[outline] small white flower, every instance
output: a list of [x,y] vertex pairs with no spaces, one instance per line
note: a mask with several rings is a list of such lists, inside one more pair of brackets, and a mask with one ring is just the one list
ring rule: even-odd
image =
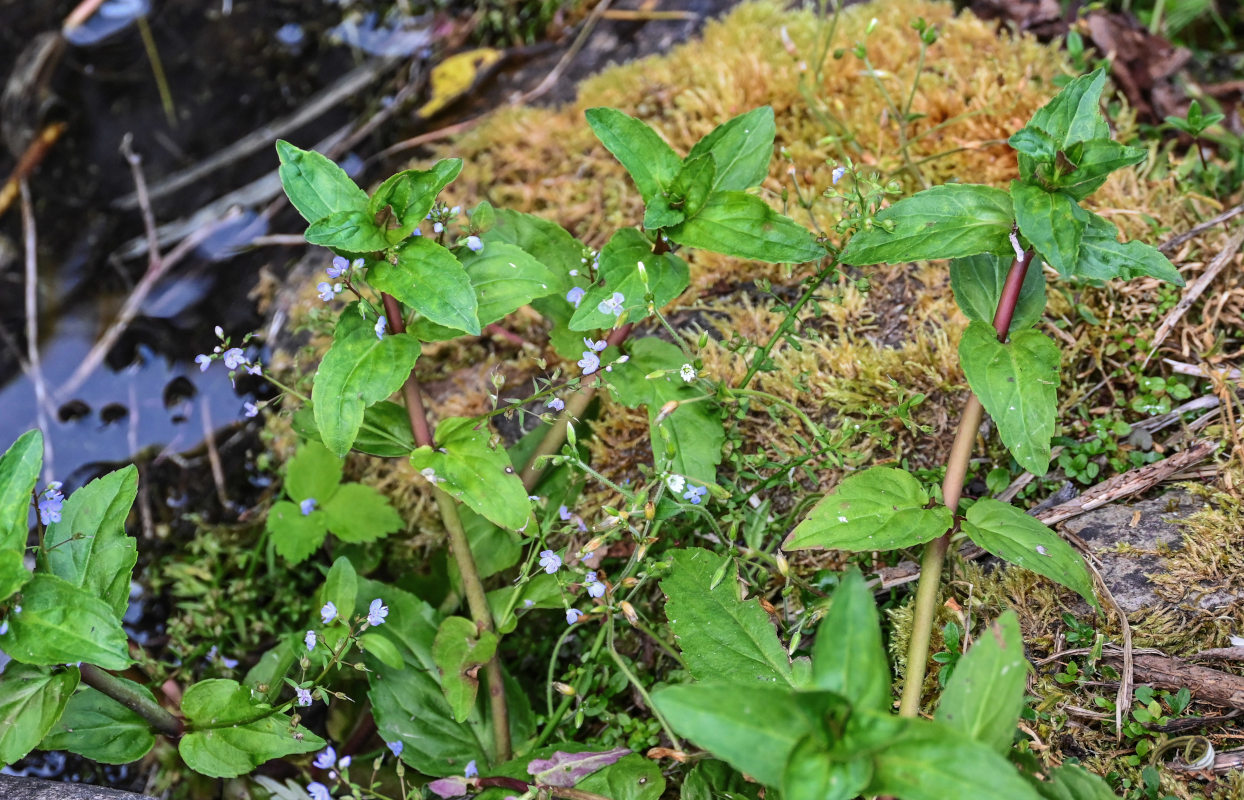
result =
[[667,477],[666,482],[669,489],[676,494],[681,494],[685,488],[685,480],[684,476],[677,474],[672,474]]
[[680,369],[680,375],[683,381],[687,383],[693,382],[698,376],[697,370],[689,363],[684,363]]

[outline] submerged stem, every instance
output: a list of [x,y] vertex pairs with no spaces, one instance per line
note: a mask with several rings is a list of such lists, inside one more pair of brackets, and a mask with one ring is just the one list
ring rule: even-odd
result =
[[[927,544],[922,558],[921,571],[917,587],[912,630],[907,655],[906,672],[899,712],[901,716],[914,717],[918,715],[927,665],[929,645],[936,609],[942,569],[953,530]],[[965,405],[948,459],[942,489],[944,505],[954,513],[958,507],[976,435],[982,420],[983,409],[976,395],[972,394]],[[1034,257],[1033,251],[1027,250],[1013,262],[1000,295],[993,323],[1000,342],[1006,339],[1027,271]]]

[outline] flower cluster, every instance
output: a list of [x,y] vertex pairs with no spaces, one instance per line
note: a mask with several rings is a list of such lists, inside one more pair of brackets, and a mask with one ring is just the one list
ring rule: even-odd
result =
[[[238,347],[232,346],[231,339],[225,336],[221,326],[216,326],[214,330],[216,335],[220,342],[209,354],[198,354],[194,360],[199,366],[201,372],[205,372],[216,359],[222,360],[229,371],[231,381],[233,381],[238,370],[243,368],[246,373],[255,376],[260,376],[262,372],[261,364],[248,356],[244,347]],[[248,333],[244,338],[242,344],[248,344],[253,334]],[[254,416],[247,407],[247,416]],[[257,414],[259,408],[254,407]]]
[[691,503],[698,505],[706,495],[708,490],[706,486],[696,486],[688,485],[685,477],[678,474],[671,474],[666,479],[666,483],[669,489]]
[[62,509],[65,498],[61,491],[62,483],[58,481],[53,481],[48,483],[43,492],[39,495],[38,508],[41,524],[45,526],[60,522]]

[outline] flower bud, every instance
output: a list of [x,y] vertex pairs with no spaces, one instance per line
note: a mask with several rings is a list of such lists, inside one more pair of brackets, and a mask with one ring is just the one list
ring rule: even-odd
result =
[[553,688],[560,694],[570,697],[574,697],[577,693],[576,689],[572,686],[566,683],[558,681],[553,683]]
[[620,606],[621,610],[628,623],[635,625],[638,621],[638,617],[633,605],[626,601],[621,601]]
[[776,565],[780,574],[784,577],[787,577],[789,572],[789,563],[787,559],[780,551],[775,557]]

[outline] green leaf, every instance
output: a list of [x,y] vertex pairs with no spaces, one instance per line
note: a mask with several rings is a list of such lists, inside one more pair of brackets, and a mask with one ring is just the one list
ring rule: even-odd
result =
[[6,600],[23,587],[32,578],[32,573],[26,568],[22,552],[13,550],[2,550],[0,554],[0,602]]
[[[254,666],[249,669],[243,681],[244,685],[252,690],[254,699],[261,702],[274,703],[285,686],[283,679],[298,660],[300,655],[306,653],[305,646],[299,634],[287,634],[261,656]],[[347,615],[351,613],[352,607],[342,609],[342,613]]]
[[477,296],[479,324],[486,325],[495,322],[535,299],[558,291],[562,280],[548,267],[516,245],[500,242],[486,244],[478,254],[467,250],[463,255],[462,263]]
[[[1058,148],[1052,136],[1037,128],[1025,127],[1011,136],[1008,143],[1013,149],[1037,162],[1053,162],[1056,156]],[[1024,177],[1029,178],[1033,177],[1032,173],[1025,173]]]
[[131,465],[92,481],[71,495],[64,503],[60,521],[49,525],[44,539],[43,560],[47,570],[106,602],[117,618],[122,617],[128,608],[132,571],[137,559],[136,541],[125,533],[125,522],[137,493],[137,468]]
[[816,504],[805,519],[792,531],[783,544],[785,550],[820,548],[854,551],[892,550],[928,542],[947,532],[952,525],[952,515],[946,507],[925,508],[930,498],[919,482],[904,470],[886,467],[874,467],[848,477],[832,492]]
[[401,668],[404,664],[401,654],[389,640],[377,633],[370,631],[359,636],[359,643],[363,650],[378,659],[387,666],[393,668]]
[[312,244],[354,253],[362,253],[383,250],[390,245],[384,233],[365,210],[337,211],[324,218],[311,223],[305,233],[305,240]]
[[791,680],[790,661],[775,632],[773,624],[756,599],[742,600],[736,564],[730,563],[723,579],[713,585],[714,576],[726,565],[725,559],[701,548],[672,551],[673,569],[659,584],[667,599],[666,614],[689,671],[698,680],[733,680],[745,685],[772,684],[788,686]]
[[377,339],[372,323],[364,319],[350,306],[339,318],[331,347],[322,360],[315,376],[312,397],[315,419],[325,446],[339,456],[344,456],[352,445],[362,424],[365,407],[386,399],[400,387],[409,375],[420,352],[419,341],[408,334],[390,334]]
[[814,717],[814,709],[824,702],[838,704],[845,710],[846,701],[828,692],[796,692],[788,687],[765,687],[743,682],[701,683],[668,687],[653,693],[653,703],[679,734],[762,783],[772,786],[780,786],[784,764],[802,738],[818,729],[822,721]]
[[278,172],[283,187],[291,202],[308,223],[314,223],[339,211],[366,210],[368,197],[334,162],[317,152],[302,150],[283,140],[277,140],[276,147],[281,165]]
[[714,188],[716,169],[716,164],[712,156],[706,154],[696,157],[688,157],[677,175],[671,183],[668,194],[671,200],[678,203],[677,207],[688,218],[695,217],[703,207]]
[[1106,781],[1077,764],[1065,764],[1048,771],[1048,781],[1043,781],[1031,776],[1030,781],[1043,798],[1047,800],[1117,800],[1117,796],[1110,788]]
[[[403,406],[387,401],[382,401],[365,409],[362,423],[352,449],[366,454],[389,458],[407,456],[416,447],[409,426],[409,418]],[[314,417],[313,406],[305,405],[294,412],[291,423],[294,430],[303,441],[322,442]]]
[[881,637],[881,627],[873,595],[859,571],[853,567],[843,577],[819,626],[812,657],[812,684],[815,688],[830,691],[851,699],[854,708],[871,708],[887,711],[891,704],[891,681],[889,667]]
[[1025,129],[1038,131],[1047,135],[1053,144],[1050,160],[1038,159],[1020,149],[1018,158],[1021,174],[1027,179],[1033,177],[1039,164],[1049,164],[1057,151],[1064,151],[1073,143],[1109,138],[1109,126],[1100,110],[1099,101],[1105,81],[1105,71],[1100,69],[1071,81],[1050,101],[1034,114]]
[[1013,181],[1011,191],[1016,222],[1020,231],[1031,243],[1043,260],[1053,266],[1065,277],[1074,275],[1087,222],[1087,214],[1069,195],[1058,191],[1050,192],[1039,186],[1019,181]]
[[[70,700],[58,722],[40,744],[42,750],[66,750],[98,762],[109,764],[127,764],[142,758],[154,746],[155,738],[147,722],[139,715],[116,700],[92,688],[83,686]],[[155,702],[154,697],[146,687],[124,678],[115,678]]]
[[274,712],[269,705],[252,702],[250,689],[232,680],[210,679],[192,685],[186,691],[180,704],[191,730],[178,742],[178,750],[187,766],[204,775],[220,778],[232,778],[251,771],[270,759],[317,750],[326,746],[324,740],[301,725],[291,726],[290,716]]
[[371,486],[359,483],[342,484],[323,507],[328,530],[343,541],[355,543],[375,541],[402,529],[404,525],[402,518],[390,504],[386,496]]
[[330,451],[319,442],[309,442],[301,445],[286,466],[285,491],[288,497],[296,502],[311,498],[317,499],[321,505],[336,492],[342,479],[343,472],[342,459]]
[[[767,105],[736,117],[720,125],[697,143],[686,158],[688,164],[697,157],[706,154],[711,155],[716,167],[710,191],[743,191],[759,185],[766,178],[773,152],[776,129],[773,109]],[[695,213],[688,210],[688,217]]]
[[368,201],[367,212],[374,221],[388,206],[397,224],[385,230],[388,242],[396,243],[407,237],[422,223],[433,206],[437,195],[460,174],[463,163],[460,158],[441,159],[429,170],[406,170],[393,175],[379,186]]
[[571,330],[584,331],[613,328],[618,316],[599,310],[599,304],[616,293],[623,294],[622,310],[630,321],[635,322],[648,316],[648,306],[644,284],[638,265],[641,261],[645,266],[648,278],[648,289],[653,295],[653,303],[658,310],[681,294],[689,283],[689,269],[684,261],[670,253],[658,254],[652,252],[652,244],[635,228],[624,228],[617,231],[601,250],[598,273],[603,282],[588,289],[568,324]]
[[684,779],[681,789],[680,800],[715,800],[720,797],[730,800],[757,800],[758,796],[764,789],[758,784],[745,780],[742,774],[724,762],[714,759],[705,759],[697,762]]
[[653,129],[643,122],[615,109],[599,107],[586,109],[585,116],[594,133],[606,148],[628,170],[646,204],[671,182],[681,167],[682,161],[678,156]]
[[397,250],[397,263],[382,261],[373,266],[367,276],[368,283],[376,290],[387,293],[421,314],[431,322],[478,336],[481,330],[475,291],[463,266],[451,252],[428,237],[413,237]]
[[1121,243],[1117,240],[1118,231],[1116,226],[1089,211],[1088,226],[1081,244],[1080,259],[1076,268],[1076,276],[1105,281],[1118,277],[1126,279],[1148,276],[1180,286],[1184,285],[1185,281],[1166,256],[1152,246],[1136,241]]
[[1064,154],[1071,169],[1067,172],[1058,172],[1049,179],[1050,188],[1056,188],[1081,201],[1102,186],[1113,171],[1145,161],[1147,150],[1126,146],[1107,138],[1073,144]]
[[781,784],[783,800],[850,800],[856,797],[871,780],[873,770],[871,761],[863,757],[845,761],[830,760],[823,746],[814,735],[807,735],[797,744],[789,756],[783,771]]
[[[481,579],[494,575],[517,564],[522,555],[522,547],[519,537],[513,532],[500,528],[469,508],[464,507],[459,509],[460,518],[467,536],[470,548],[475,558],[477,573]],[[460,574],[456,562],[451,560],[449,564],[450,577],[456,587],[460,587]]]
[[125,669],[132,663],[128,654],[127,639],[118,617],[104,599],[55,575],[41,573],[35,575],[22,590],[21,611],[8,615],[9,627],[7,634],[0,635],[0,649],[17,661],[38,665],[55,665],[84,661],[111,670]]
[[1090,573],[1082,557],[1053,531],[1039,521],[1011,505],[990,499],[980,499],[968,511],[962,529],[974,542],[997,557],[1035,572],[1075,591],[1094,607],[1101,608],[1094,594]]
[[802,263],[824,258],[825,250],[805,227],[774,210],[758,197],[736,191],[714,193],[695,217],[667,230],[668,237],[678,244],[747,259],[772,263]]
[[1021,466],[1039,476],[1048,470],[1051,440],[1056,422],[1060,354],[1057,345],[1042,333],[1034,330],[1014,331],[1008,344],[998,342],[994,328],[982,322],[972,322],[962,337],[959,347],[961,363],[970,386],[994,421],[1004,444]]
[[844,264],[862,265],[964,257],[984,253],[1006,254],[1014,252],[1009,238],[1014,220],[1011,196],[1003,190],[980,185],[948,184],[931,188],[899,201],[877,213],[874,228],[856,233],[849,241],[841,259]]
[[348,620],[356,602],[358,577],[353,565],[346,556],[336,558],[327,575],[319,596],[320,606],[330,601],[336,608],[340,619]]
[[1024,654],[1018,619],[1013,611],[1008,611],[992,624],[959,661],[940,699],[935,718],[1004,756],[1009,752],[1024,701],[1028,667]]
[[676,226],[685,220],[687,216],[680,208],[675,208],[664,192],[655,196],[645,207],[645,214],[642,224],[646,230],[654,230]]
[[422,447],[411,454],[411,463],[419,472],[432,469],[437,486],[498,526],[514,532],[525,528],[531,516],[531,502],[505,450],[490,444],[491,434],[485,423],[469,418],[448,417],[440,421],[435,434],[436,448]]
[[61,716],[79,681],[79,671],[75,666],[53,671],[49,668],[9,662],[0,676],[0,764],[9,765],[21,759],[36,747]]
[[[971,320],[983,322],[991,326],[1012,261],[992,254],[980,254],[951,261],[950,280],[956,301],[963,313]],[[1027,329],[1040,322],[1046,303],[1045,277],[1037,262],[1027,269],[1010,327],[1010,331]]]
[[[540,608],[563,608],[562,589],[554,576],[540,573],[519,586],[508,586],[487,592],[486,596],[499,633],[504,635],[513,631],[517,625],[517,612]],[[529,600],[531,605],[526,605]]]
[[1005,758],[984,745],[965,738],[957,731],[938,723],[920,719],[905,720],[905,734],[874,755],[875,770],[873,780],[863,793],[867,795],[890,795],[908,800],[978,800],[982,798],[1005,798],[1009,800],[1039,800],[1038,796]]
[[37,482],[42,464],[43,440],[40,430],[31,430],[23,434],[0,458],[0,551],[11,551],[24,552],[27,540],[32,493]]
[[502,208],[496,211],[496,225],[482,237],[486,245],[501,242],[516,245],[549,268],[562,282],[556,289],[562,292],[570,288],[569,271],[583,269],[585,265],[583,261],[587,248],[555,222],[531,215]]
[[327,519],[324,512],[317,510],[305,516],[298,505],[287,501],[277,501],[269,511],[265,525],[271,536],[272,544],[278,554],[292,564],[301,563],[321,546],[327,533]]
[[[671,343],[652,337],[632,341],[629,362],[617,365],[605,376],[617,400],[631,409],[644,406],[648,409],[655,464],[659,471],[667,470],[705,484],[715,482],[725,437],[720,408],[714,402],[702,400],[704,391],[683,381],[677,372],[687,357]],[[671,401],[685,403],[657,423],[662,408]],[[664,443],[666,435],[674,452],[670,457]],[[666,370],[666,375],[649,379],[647,375]]]
[[638,754],[631,754],[611,765],[588,776],[575,785],[581,791],[616,800],[657,800],[663,796],[666,784],[658,764]]
[[474,623],[462,617],[446,617],[440,625],[432,647],[433,658],[440,671],[441,688],[457,722],[464,722],[475,705],[479,683],[477,675],[479,669],[491,659],[496,650],[498,640],[496,635],[490,631],[480,631]]

